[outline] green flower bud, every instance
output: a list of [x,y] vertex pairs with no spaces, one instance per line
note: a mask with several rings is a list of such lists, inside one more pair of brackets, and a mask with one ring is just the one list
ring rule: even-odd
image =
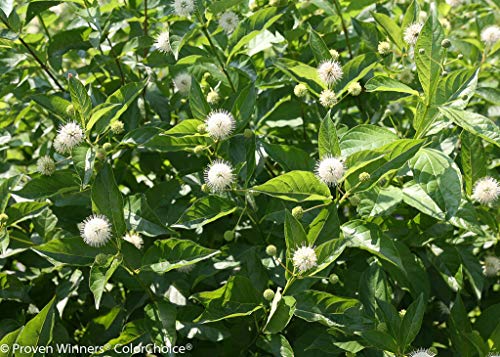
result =
[[252,138],[254,134],[252,130],[247,128],[247,129],[244,130],[244,137],[248,139]]
[[201,188],[202,192],[206,193],[210,193],[210,189],[208,185],[206,184],[202,184]]
[[337,274],[332,273],[329,277],[328,280],[330,284],[334,285],[338,283],[339,282],[339,278]]
[[448,39],[443,39],[441,43],[441,45],[443,48],[447,48],[451,47],[451,41]]
[[74,116],[75,114],[75,112],[73,104],[69,104],[66,109],[66,114],[69,116]]
[[385,56],[391,53],[391,47],[390,43],[386,41],[381,41],[383,42],[379,42],[378,47],[378,51],[380,55]]
[[217,91],[213,90],[211,90],[207,95],[207,102],[210,104],[216,104],[220,99],[220,97]]
[[418,52],[420,53],[418,54],[424,54],[425,53],[425,49],[424,48],[420,48]]
[[104,143],[102,147],[106,152],[107,152],[111,151],[113,146],[112,145],[111,143]]
[[197,145],[194,149],[194,153],[198,155],[202,153],[205,149],[205,147],[201,145]]
[[460,60],[463,59],[464,55],[463,57],[463,54],[458,54],[457,58]]
[[447,71],[443,70],[441,74],[442,77],[444,77],[449,73]]
[[224,239],[228,242],[233,240],[235,235],[234,232],[235,231],[229,230],[224,233]]
[[3,213],[1,213],[0,216],[0,223],[3,223],[7,221],[9,217],[8,216],[7,214]]
[[276,256],[277,254],[277,250],[276,246],[271,244],[267,246],[265,251],[268,256]]
[[292,209],[292,213],[293,217],[294,217],[299,220],[303,217],[304,213],[304,211],[302,207],[301,206],[297,206]]
[[349,94],[353,96],[357,96],[361,94],[362,90],[362,88],[359,82],[354,82],[349,85],[347,89]]
[[98,148],[96,151],[96,158],[101,161],[105,160],[106,156],[106,152],[105,149],[101,148]]
[[303,97],[308,94],[308,90],[305,84],[301,83],[298,83],[294,88],[294,94],[298,97]]
[[358,177],[359,181],[364,182],[369,181],[371,177],[369,173],[365,172],[361,172],[363,173],[360,173]]
[[106,254],[100,253],[95,258],[95,260],[96,264],[100,265],[104,265],[107,261],[108,260],[108,256]]
[[338,60],[339,56],[340,58],[339,52],[334,49],[330,49],[329,52],[333,60]]
[[402,319],[404,317],[407,311],[404,309],[403,309],[399,311],[399,315]]
[[275,294],[273,290],[269,289],[266,289],[263,293],[263,295],[264,299],[268,301],[272,301],[274,297]]
[[115,121],[110,124],[110,129],[112,133],[116,135],[120,134],[124,132],[124,124],[122,121],[118,120]]

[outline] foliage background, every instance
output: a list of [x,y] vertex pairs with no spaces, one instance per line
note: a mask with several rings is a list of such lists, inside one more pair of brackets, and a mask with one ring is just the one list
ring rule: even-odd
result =
[[[0,20],[0,118],[0,210],[9,217],[1,224],[0,343],[34,345],[65,343],[110,346],[122,343],[193,344],[190,354],[304,356],[357,354],[361,356],[404,355],[417,348],[435,348],[440,356],[483,356],[500,349],[500,288],[498,276],[485,277],[481,264],[487,255],[499,255],[499,205],[481,206],[471,200],[472,186],[483,175],[499,177],[499,43],[487,48],[480,40],[481,29],[498,22],[499,0],[467,1],[453,8],[443,1],[257,1],[251,4],[237,0],[198,1],[196,13],[188,18],[175,15],[170,2],[155,0],[1,1]],[[334,88],[341,101],[328,111],[317,102],[323,86],[315,69],[321,61],[332,57],[328,49],[338,50],[345,76]],[[204,167],[218,156],[235,166],[239,178],[233,189],[218,195],[201,191]],[[78,224],[95,211],[113,218],[114,242],[100,248],[87,247],[79,236]],[[296,279],[279,266],[305,241],[317,247],[320,267],[313,277]],[[238,121],[235,133],[218,144],[196,130],[212,109],[229,109]],[[313,176],[315,161],[328,152],[346,159],[347,174],[339,189],[326,187]],[[74,120],[85,125],[87,141],[66,157],[55,154],[51,145],[59,125]],[[425,20],[414,54],[402,40],[406,25]],[[229,37],[218,25],[218,17],[229,8],[242,20]],[[57,159],[57,171],[50,177],[36,173],[36,159],[47,154]],[[193,77],[189,96],[182,96],[171,83],[174,77],[185,70]],[[169,29],[173,53],[163,54],[153,47],[157,34]],[[120,237],[131,228],[142,235],[145,245],[140,251]],[[108,126],[117,119],[125,123],[125,133],[113,136]],[[347,94],[348,85],[359,80],[364,89],[359,97]],[[380,40],[391,42],[391,53],[383,57],[376,51]],[[220,103],[210,106],[205,98],[212,87],[218,90]],[[310,93],[301,99],[292,93],[296,84],[305,83]],[[263,290],[285,288],[270,303],[262,297]],[[298,220],[290,211],[299,204],[307,212]],[[264,252],[270,243],[278,248],[277,260]],[[369,181],[359,182],[361,171],[371,174]],[[226,231],[236,232],[233,240],[223,239]],[[440,46],[444,38],[451,40],[450,49]],[[207,148],[200,153],[193,150],[198,144]],[[101,146],[112,143],[107,152]]]

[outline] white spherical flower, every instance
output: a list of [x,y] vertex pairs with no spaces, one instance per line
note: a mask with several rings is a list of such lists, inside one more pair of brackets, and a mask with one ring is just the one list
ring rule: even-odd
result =
[[344,174],[345,170],[344,164],[341,159],[332,156],[327,155],[323,159],[319,161],[316,167],[316,174],[319,179],[323,182],[328,185],[336,185],[342,178]]
[[357,96],[361,94],[362,90],[362,88],[359,82],[354,82],[349,85],[347,89],[349,94],[353,96]]
[[301,273],[309,270],[313,268],[317,265],[317,258],[316,253],[312,247],[303,246],[295,250],[294,254],[292,259],[294,267]]
[[181,94],[186,95],[190,92],[191,86],[191,77],[187,72],[183,72],[178,74],[177,74],[174,79],[174,84],[177,89]]
[[223,110],[218,110],[210,113],[205,121],[206,131],[214,140],[219,140],[223,139],[227,137],[231,134],[234,129],[235,125],[235,121],[231,113],[227,111]]
[[219,24],[226,33],[232,33],[236,28],[239,22],[238,16],[233,12],[231,11],[226,11],[221,15],[219,20]]
[[212,192],[221,192],[232,184],[234,180],[234,176],[233,171],[231,165],[221,160],[217,160],[210,164],[205,171],[205,182]]
[[335,92],[329,89],[326,89],[321,92],[319,100],[321,105],[327,108],[332,108],[336,103],[337,105],[337,98]]
[[303,97],[308,94],[308,90],[305,84],[301,83],[298,83],[294,88],[294,94],[298,97]]
[[143,246],[144,241],[140,235],[134,232],[129,232],[122,238],[125,240],[134,245],[137,249],[141,249]]
[[454,7],[458,6],[462,4],[463,0],[446,0],[446,2],[449,6]]
[[408,45],[413,46],[416,44],[419,35],[422,29],[423,25],[422,23],[413,23],[406,28],[404,32],[404,40]]
[[500,27],[495,25],[491,25],[493,26],[489,26],[482,30],[481,35],[481,40],[487,45],[491,46],[495,44],[500,40]]
[[379,54],[383,55],[384,56],[390,53],[391,51],[391,45],[390,43],[386,41],[381,41],[383,42],[379,42],[378,46],[377,50],[378,49]]
[[194,10],[195,6],[194,5],[194,1],[192,0],[174,0],[174,10],[177,15],[182,16],[187,16],[191,14]]
[[162,32],[158,35],[156,39],[155,46],[158,50],[164,53],[167,53],[172,51],[172,49],[170,43],[170,38],[168,30]]
[[74,147],[78,145],[83,141],[84,137],[84,133],[80,125],[74,122],[71,122],[62,126],[61,126],[54,142],[54,147],[56,151],[62,154],[70,152]]
[[56,168],[54,160],[50,157],[46,155],[41,157],[37,160],[37,171],[41,173],[43,175],[49,176],[53,174]]
[[435,356],[435,353],[427,349],[419,349],[410,353],[409,357],[431,357]]
[[493,202],[499,197],[500,193],[500,185],[498,181],[491,177],[485,177],[477,181],[473,189],[473,193],[472,198],[478,202],[482,204],[488,204]]
[[499,258],[495,256],[486,256],[483,262],[482,261],[484,275],[488,277],[495,277],[500,271],[500,258]]
[[341,79],[343,75],[343,71],[341,66],[339,62],[335,60],[326,60],[321,62],[317,70],[319,77],[325,84],[330,85],[334,84]]
[[89,245],[94,247],[98,247],[106,244],[111,237],[111,225],[109,221],[106,216],[102,215],[91,215],[84,220],[80,225],[80,232],[83,239],[85,243]]

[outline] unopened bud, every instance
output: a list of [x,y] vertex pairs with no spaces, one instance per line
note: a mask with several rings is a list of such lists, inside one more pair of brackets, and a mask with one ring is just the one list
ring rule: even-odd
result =
[[206,125],[204,124],[199,124],[197,127],[197,131],[202,134],[206,132]]
[[277,254],[277,250],[276,246],[271,244],[266,247],[266,254],[269,256],[276,256]]
[[110,124],[110,129],[113,134],[117,135],[123,133],[124,129],[124,124],[122,121],[118,120],[115,121]]
[[443,48],[447,48],[451,47],[451,41],[448,39],[443,39],[441,43],[441,45]]
[[370,180],[371,177],[369,173],[367,172],[364,172],[360,173],[358,178],[360,182],[365,182],[369,180]]
[[206,193],[210,193],[210,189],[208,185],[206,184],[202,184],[201,188],[202,192]]
[[109,143],[104,143],[102,147],[106,152],[108,152],[112,150],[112,144],[108,142]]
[[303,217],[304,213],[304,211],[302,207],[301,206],[297,206],[292,209],[292,213],[293,217],[294,217],[299,220]]
[[275,295],[274,291],[270,289],[266,289],[263,293],[263,295],[264,299],[268,301],[272,301],[273,300]]
[[194,153],[197,154],[197,155],[202,153],[205,149],[205,147],[201,145],[197,145],[194,149]]
[[244,133],[244,137],[248,139],[252,138],[254,134],[252,130],[247,128],[246,130],[245,128],[243,135]]
[[330,275],[328,279],[330,284],[334,285],[338,283],[339,282],[339,278],[338,275],[333,273],[333,274]]
[[234,238],[234,231],[230,230],[229,230],[224,233],[224,239],[229,242],[230,240],[231,242]]
[[418,52],[420,53],[418,54],[424,54],[425,53],[425,49],[424,48],[420,48]]
[[98,148],[96,151],[96,158],[101,161],[103,161],[106,157],[106,152],[104,148]]

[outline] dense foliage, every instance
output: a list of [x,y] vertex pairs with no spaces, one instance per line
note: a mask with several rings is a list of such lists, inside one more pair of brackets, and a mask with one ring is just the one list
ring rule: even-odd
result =
[[[24,1],[0,0],[0,214],[0,346],[0,356],[33,356],[33,350],[13,352],[14,346],[101,346],[94,355],[133,355],[133,350],[115,350],[120,345],[184,346],[192,356],[346,356],[469,356],[485,356],[500,351],[500,219],[499,202],[500,105],[499,78],[499,0],[351,0],[251,0],[96,0]],[[164,349],[155,355],[174,355]]]

